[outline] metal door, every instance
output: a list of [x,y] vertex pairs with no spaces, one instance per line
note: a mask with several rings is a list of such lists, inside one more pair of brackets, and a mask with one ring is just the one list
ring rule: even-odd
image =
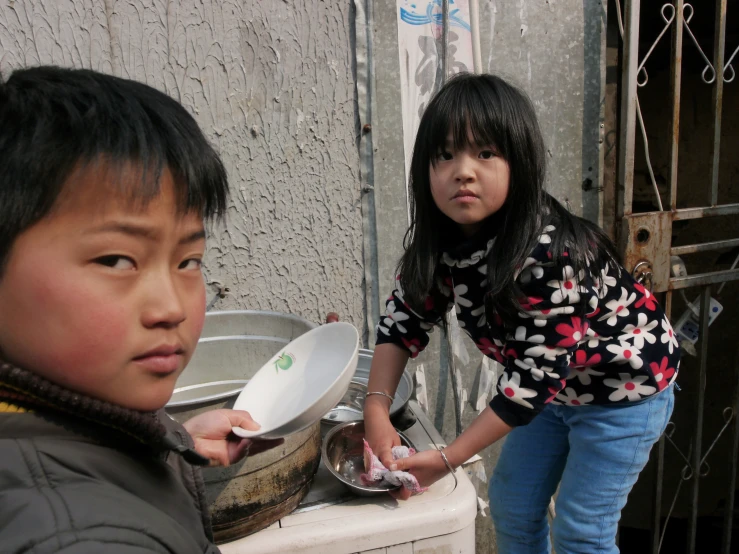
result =
[[[627,269],[656,293],[664,293],[667,313],[674,325],[676,314],[671,314],[674,294],[684,294],[685,289],[699,289],[698,339],[696,351],[700,364],[695,410],[696,415],[689,448],[680,450],[672,439],[675,426],[671,423],[654,452],[656,472],[652,526],[653,536],[652,553],[660,552],[663,534],[678,495],[686,488],[691,492],[687,552],[695,554],[698,516],[698,500],[702,481],[709,473],[710,464],[730,463],[730,478],[724,518],[721,552],[727,554],[731,551],[732,511],[737,470],[739,391],[735,388],[731,405],[709,407],[706,402],[706,385],[711,379],[708,344],[712,289],[720,291],[728,282],[739,280],[738,255],[729,269],[706,271],[690,275],[682,274],[677,258],[703,252],[734,248],[739,245],[739,224],[733,225],[733,238],[676,246],[672,245],[672,231],[676,222],[707,218],[735,218],[739,213],[739,203],[718,204],[719,190],[723,176],[718,173],[721,156],[730,156],[736,145],[721,143],[722,110],[725,90],[739,86],[733,63],[739,51],[739,45],[726,46],[727,0],[715,0],[715,19],[712,55],[710,46],[702,45],[693,32],[690,23],[697,11],[712,8],[710,0],[702,0],[692,5],[681,0],[666,3],[642,2],[638,0],[616,0],[616,14],[622,38],[621,63],[621,88],[617,215],[619,247]],[[710,180],[705,183],[690,183],[691,187],[704,187],[702,205],[678,208],[679,191],[688,183],[678,183],[681,90],[685,81],[697,79],[711,89],[712,132],[710,136]],[[648,61],[655,48],[666,41],[671,41],[669,99],[670,127],[658,131],[669,135],[669,162],[666,172],[667,198],[662,199],[649,154],[648,136],[639,102],[639,90],[649,85]],[[641,147],[659,210],[637,213],[634,208],[634,170],[636,149]],[[640,56],[639,25],[646,11],[659,10],[661,30],[657,38]],[[663,488],[664,462],[666,455],[682,464],[681,481],[672,491]],[[683,72],[683,48],[695,48],[706,64],[699,74]],[[720,430],[712,430],[710,436],[704,436],[704,416],[709,409],[722,411],[724,424]],[[719,440],[731,442],[729,460],[711,459],[711,450]],[[731,17],[739,17],[739,6],[733,3]],[[668,520],[662,523],[663,503]],[[730,370],[739,373],[736,363]]]

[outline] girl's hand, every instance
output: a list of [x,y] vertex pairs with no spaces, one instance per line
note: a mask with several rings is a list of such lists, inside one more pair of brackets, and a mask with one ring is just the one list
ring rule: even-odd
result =
[[[389,414],[389,401],[383,397],[370,396],[365,399],[364,416],[365,438],[373,452],[387,469],[394,462],[392,455],[392,447],[402,445],[397,432],[390,421]],[[410,496],[410,492],[402,488],[397,491],[391,491],[391,495],[396,498],[406,499]]]
[[[439,451],[433,449],[418,453],[407,458],[395,460],[388,468],[392,470],[404,471],[409,472],[416,477],[421,487],[428,487],[448,474],[449,470],[443,460]],[[406,498],[411,495],[409,493]]]
[[253,420],[248,412],[239,410],[220,409],[206,412],[192,418],[182,425],[194,439],[195,451],[211,460],[211,466],[222,466],[226,467],[241,460],[246,454],[256,454],[273,448],[283,443],[283,439],[273,440],[243,439],[232,434],[232,427],[237,426],[250,431],[259,430],[260,425]]

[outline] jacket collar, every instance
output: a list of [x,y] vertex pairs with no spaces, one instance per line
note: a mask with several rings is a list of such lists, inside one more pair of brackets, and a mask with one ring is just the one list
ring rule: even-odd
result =
[[[54,422],[63,422],[62,426],[71,434],[82,435],[97,442],[112,442],[118,445],[148,450],[154,454],[160,454],[175,451],[191,464],[206,465],[210,462],[185,444],[161,421],[168,416],[162,412],[140,412],[93,398],[53,383],[30,371],[0,361],[0,415],[14,416],[28,412]],[[13,423],[6,426],[0,425],[0,434],[7,435],[22,431],[18,418],[14,418]],[[44,434],[64,434],[59,428],[42,426],[37,432]],[[19,438],[29,434],[20,434]]]

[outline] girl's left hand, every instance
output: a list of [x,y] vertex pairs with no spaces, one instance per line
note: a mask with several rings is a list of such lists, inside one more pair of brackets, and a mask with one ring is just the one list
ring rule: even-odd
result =
[[418,453],[409,457],[396,460],[391,465],[389,469],[409,472],[416,477],[421,487],[428,487],[448,474],[449,470],[443,460],[439,451],[433,449]]
[[183,426],[193,438],[196,451],[211,460],[211,467],[220,465],[226,467],[241,460],[246,454],[256,454],[273,448],[283,443],[284,439],[272,440],[244,439],[232,434],[232,427],[238,426],[246,430],[257,430],[261,427],[253,420],[248,412],[239,410],[220,409],[206,412],[196,416],[185,422]]

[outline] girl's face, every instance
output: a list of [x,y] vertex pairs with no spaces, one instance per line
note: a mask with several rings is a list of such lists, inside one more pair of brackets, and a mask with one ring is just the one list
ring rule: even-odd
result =
[[447,136],[446,147],[439,153],[429,169],[431,194],[438,208],[448,217],[458,224],[465,235],[470,236],[476,232],[484,220],[499,211],[508,196],[510,173],[508,163],[499,155],[493,146],[477,146],[471,136],[464,149],[455,149],[452,135]]

